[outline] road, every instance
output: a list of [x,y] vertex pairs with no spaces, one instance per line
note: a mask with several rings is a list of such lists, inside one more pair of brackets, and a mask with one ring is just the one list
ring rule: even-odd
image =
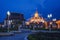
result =
[[[56,31],[49,31],[39,30],[35,31],[37,30],[33,30],[33,32],[30,30],[26,30],[24,29],[19,31],[21,31],[21,33],[13,35],[14,36],[6,36],[0,37],[0,40],[25,40],[26,36],[28,36],[30,34],[37,32],[50,32],[48,33],[52,32],[55,33],[53,32],[58,32]],[[60,32],[59,31],[59,33],[60,33]]]
[[12,36],[6,36],[0,37],[0,40],[25,40],[25,37],[32,33],[31,31],[27,30],[22,30],[22,32],[18,34],[16,34]]

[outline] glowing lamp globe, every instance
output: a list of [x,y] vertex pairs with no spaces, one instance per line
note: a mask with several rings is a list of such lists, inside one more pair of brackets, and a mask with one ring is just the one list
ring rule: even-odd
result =
[[8,11],[7,10],[7,15],[10,16],[10,12]]

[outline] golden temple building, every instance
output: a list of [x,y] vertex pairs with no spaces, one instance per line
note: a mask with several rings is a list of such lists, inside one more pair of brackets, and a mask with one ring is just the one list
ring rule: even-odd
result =
[[37,23],[37,24],[41,23],[41,22],[45,24],[45,28],[47,28],[47,23],[44,19],[44,18],[39,16],[37,9],[33,17],[32,16],[28,22],[26,22],[26,25],[30,25],[32,23]]

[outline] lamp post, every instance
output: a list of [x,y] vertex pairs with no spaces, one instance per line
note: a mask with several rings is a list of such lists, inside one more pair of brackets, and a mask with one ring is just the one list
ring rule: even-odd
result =
[[49,19],[49,31],[51,31],[50,22],[50,20],[52,16],[52,14],[48,14],[47,16]]
[[10,13],[11,12],[7,11],[8,19],[7,18],[8,22],[8,33],[9,31],[9,19]]

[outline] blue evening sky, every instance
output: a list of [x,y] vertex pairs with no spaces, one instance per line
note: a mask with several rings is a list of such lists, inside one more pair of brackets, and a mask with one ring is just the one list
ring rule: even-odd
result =
[[25,19],[28,19],[35,13],[36,9],[37,8],[40,15],[44,17],[45,18],[47,18],[47,14],[52,13],[53,15],[52,19],[53,18],[55,18],[60,19],[60,0],[0,0],[0,22],[1,22],[5,19],[7,14],[5,13],[8,11],[12,12],[16,12],[24,14]]

